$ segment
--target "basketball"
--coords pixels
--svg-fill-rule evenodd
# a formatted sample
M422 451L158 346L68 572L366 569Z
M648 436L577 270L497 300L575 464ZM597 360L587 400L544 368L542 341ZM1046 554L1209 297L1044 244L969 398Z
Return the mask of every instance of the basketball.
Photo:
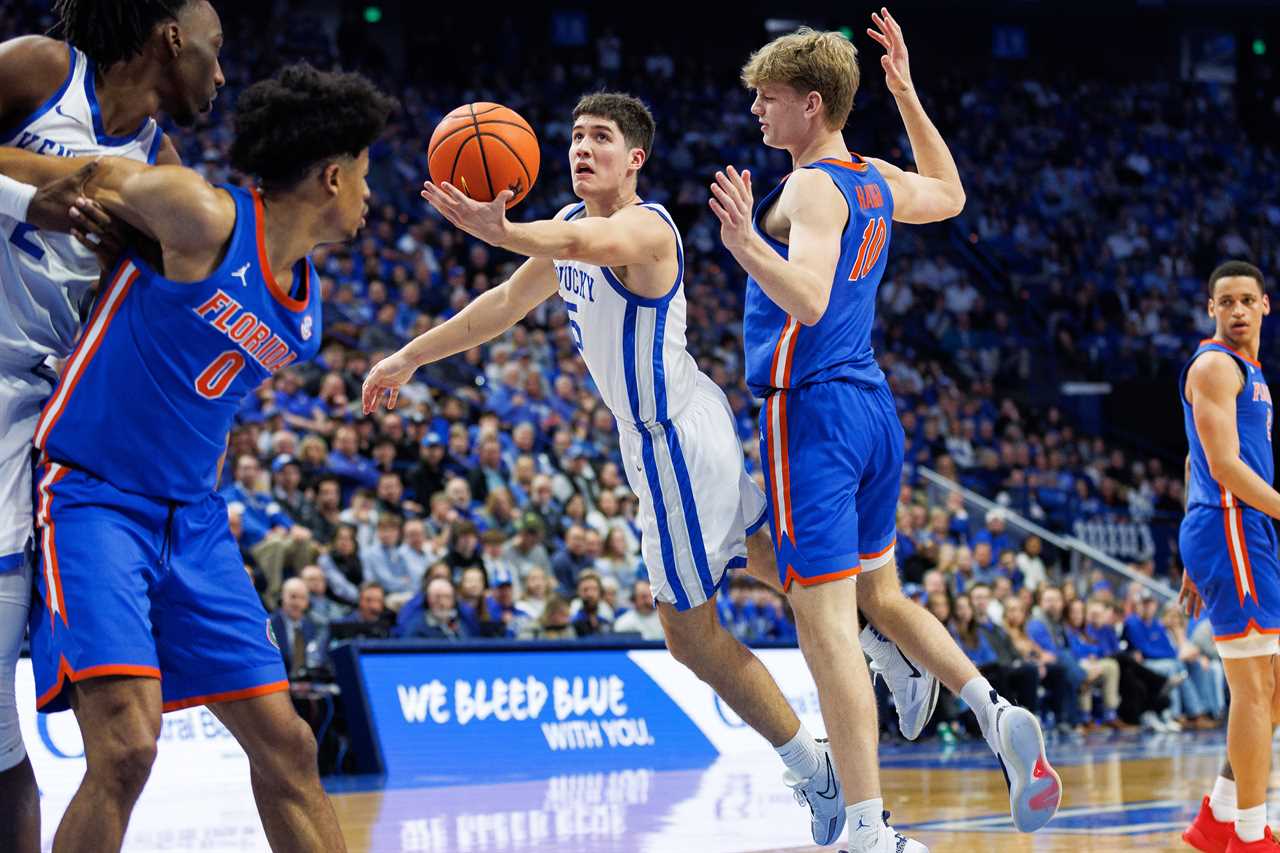
M510 209L527 195L537 178L540 162L540 150L536 135L526 120L513 110L496 103L478 102L459 107L446 115L433 132L428 149L429 168L432 181L438 184L447 181L476 201L490 202L505 188L515 193L506 206Z

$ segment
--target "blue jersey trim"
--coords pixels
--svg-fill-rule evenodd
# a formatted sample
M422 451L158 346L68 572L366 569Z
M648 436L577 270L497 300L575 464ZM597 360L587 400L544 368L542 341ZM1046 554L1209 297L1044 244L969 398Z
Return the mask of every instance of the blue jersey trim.
M665 576L674 593L676 607L683 610L689 608L689 601L675 568L674 550L660 480L657 471L656 457L653 438L648 429L641 424L635 357L635 347L638 306L629 303L625 309L623 331L623 350L624 372L631 411L642 440L642 463L653 502Z
M157 127L156 131L147 155L147 163L154 166L164 138L164 133Z
M85 84L85 93L89 104L93 122L93 128L98 144L115 147L122 146L136 141L147 128L152 119L148 117L143 119L141 124L133 133L121 136L112 136L106 133L102 122L99 103L96 94L96 63L90 58L86 57Z
M0 556L0 574L8 574L22 569L26 562L26 555L25 550L11 554Z
M746 536L751 536L763 527L767 520L768 514L768 505L766 501L765 505L762 509L759 517L753 522L746 527Z
M692 489L690 478L676 429L668 420L668 402L665 384L664 353L665 329L669 305L665 304L656 311L653 351L653 377L656 407L656 418L665 433L669 452L676 477L679 494L694 560L706 597L710 598L715 589L711 576L698 516L696 501Z
M7 144L18 137L20 133L40 118L57 104L65 94L71 83L75 73L77 64L77 58L76 51L68 43L69 66L67 75L60 87L29 116L7 136L0 137L0 145Z
M669 291L661 297L643 297L631 291L619 280L609 267L605 266L600 267L605 279L616 293L629 303L646 307L664 308L677 293L683 280L684 266L684 256L678 231L670 218L657 209L647 204L640 205L655 213L671 228L675 241L678 265L677 276Z
M667 438L668 450L671 456L695 564L706 598L711 599L716 587L712 579L698 516L696 500L692 490L691 481L677 432L674 426L664 422L663 428Z

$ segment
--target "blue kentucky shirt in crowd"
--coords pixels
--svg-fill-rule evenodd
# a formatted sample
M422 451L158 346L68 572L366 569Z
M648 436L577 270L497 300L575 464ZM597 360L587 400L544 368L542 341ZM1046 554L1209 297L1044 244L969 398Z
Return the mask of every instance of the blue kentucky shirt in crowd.
M1141 653L1145 658L1157 660L1175 658L1177 654L1167 630L1156 617L1149 623L1143 621L1136 613L1126 618L1124 624L1124 636L1130 647Z

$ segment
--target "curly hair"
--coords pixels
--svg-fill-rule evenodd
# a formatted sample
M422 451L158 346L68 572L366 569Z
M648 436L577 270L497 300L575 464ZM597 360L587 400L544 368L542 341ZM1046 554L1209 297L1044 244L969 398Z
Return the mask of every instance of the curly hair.
M230 155L232 166L258 180L265 189L286 189L296 185L317 164L337 156L357 156L380 136L398 102L378 89L369 79L357 73L319 71L305 62L284 67L275 77L257 82L244 91L236 101L235 136Z
M176 19L180 11L194 0L55 0L52 9L56 22L50 34L68 41L104 68L140 55L146 41L157 24Z

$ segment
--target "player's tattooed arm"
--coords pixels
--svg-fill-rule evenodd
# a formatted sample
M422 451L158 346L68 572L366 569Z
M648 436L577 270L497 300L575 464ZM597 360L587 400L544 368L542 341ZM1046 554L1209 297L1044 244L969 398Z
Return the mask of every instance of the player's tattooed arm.
M965 195L956 165L945 141L923 108L911 78L908 54L901 28L887 9L882 8L879 14L872 14L873 28L868 28L867 33L885 49L881 64L885 72L886 85L895 99L910 142L918 173L907 172L881 160L869 158L889 184L894 200L894 220L906 223L923 223L939 221L956 216L964 209Z
M1236 416L1236 397L1240 391L1242 380L1240 369L1232 357L1220 352L1206 352L1194 361L1187 374L1185 394L1191 405L1197 434L1203 446L1211 476L1243 503L1256 508L1275 518L1280 518L1280 494L1241 459Z
M78 177L82 197L98 202L110 215L119 217L148 236L159 241L166 251L188 252L219 251L235 226L235 203L228 194L213 187L196 171L176 166L157 166L117 157L86 158L80 157L63 158L42 156L19 149L0 147L0 174L40 187L74 176ZM76 213L70 212L67 223L45 226L68 232L76 220Z

